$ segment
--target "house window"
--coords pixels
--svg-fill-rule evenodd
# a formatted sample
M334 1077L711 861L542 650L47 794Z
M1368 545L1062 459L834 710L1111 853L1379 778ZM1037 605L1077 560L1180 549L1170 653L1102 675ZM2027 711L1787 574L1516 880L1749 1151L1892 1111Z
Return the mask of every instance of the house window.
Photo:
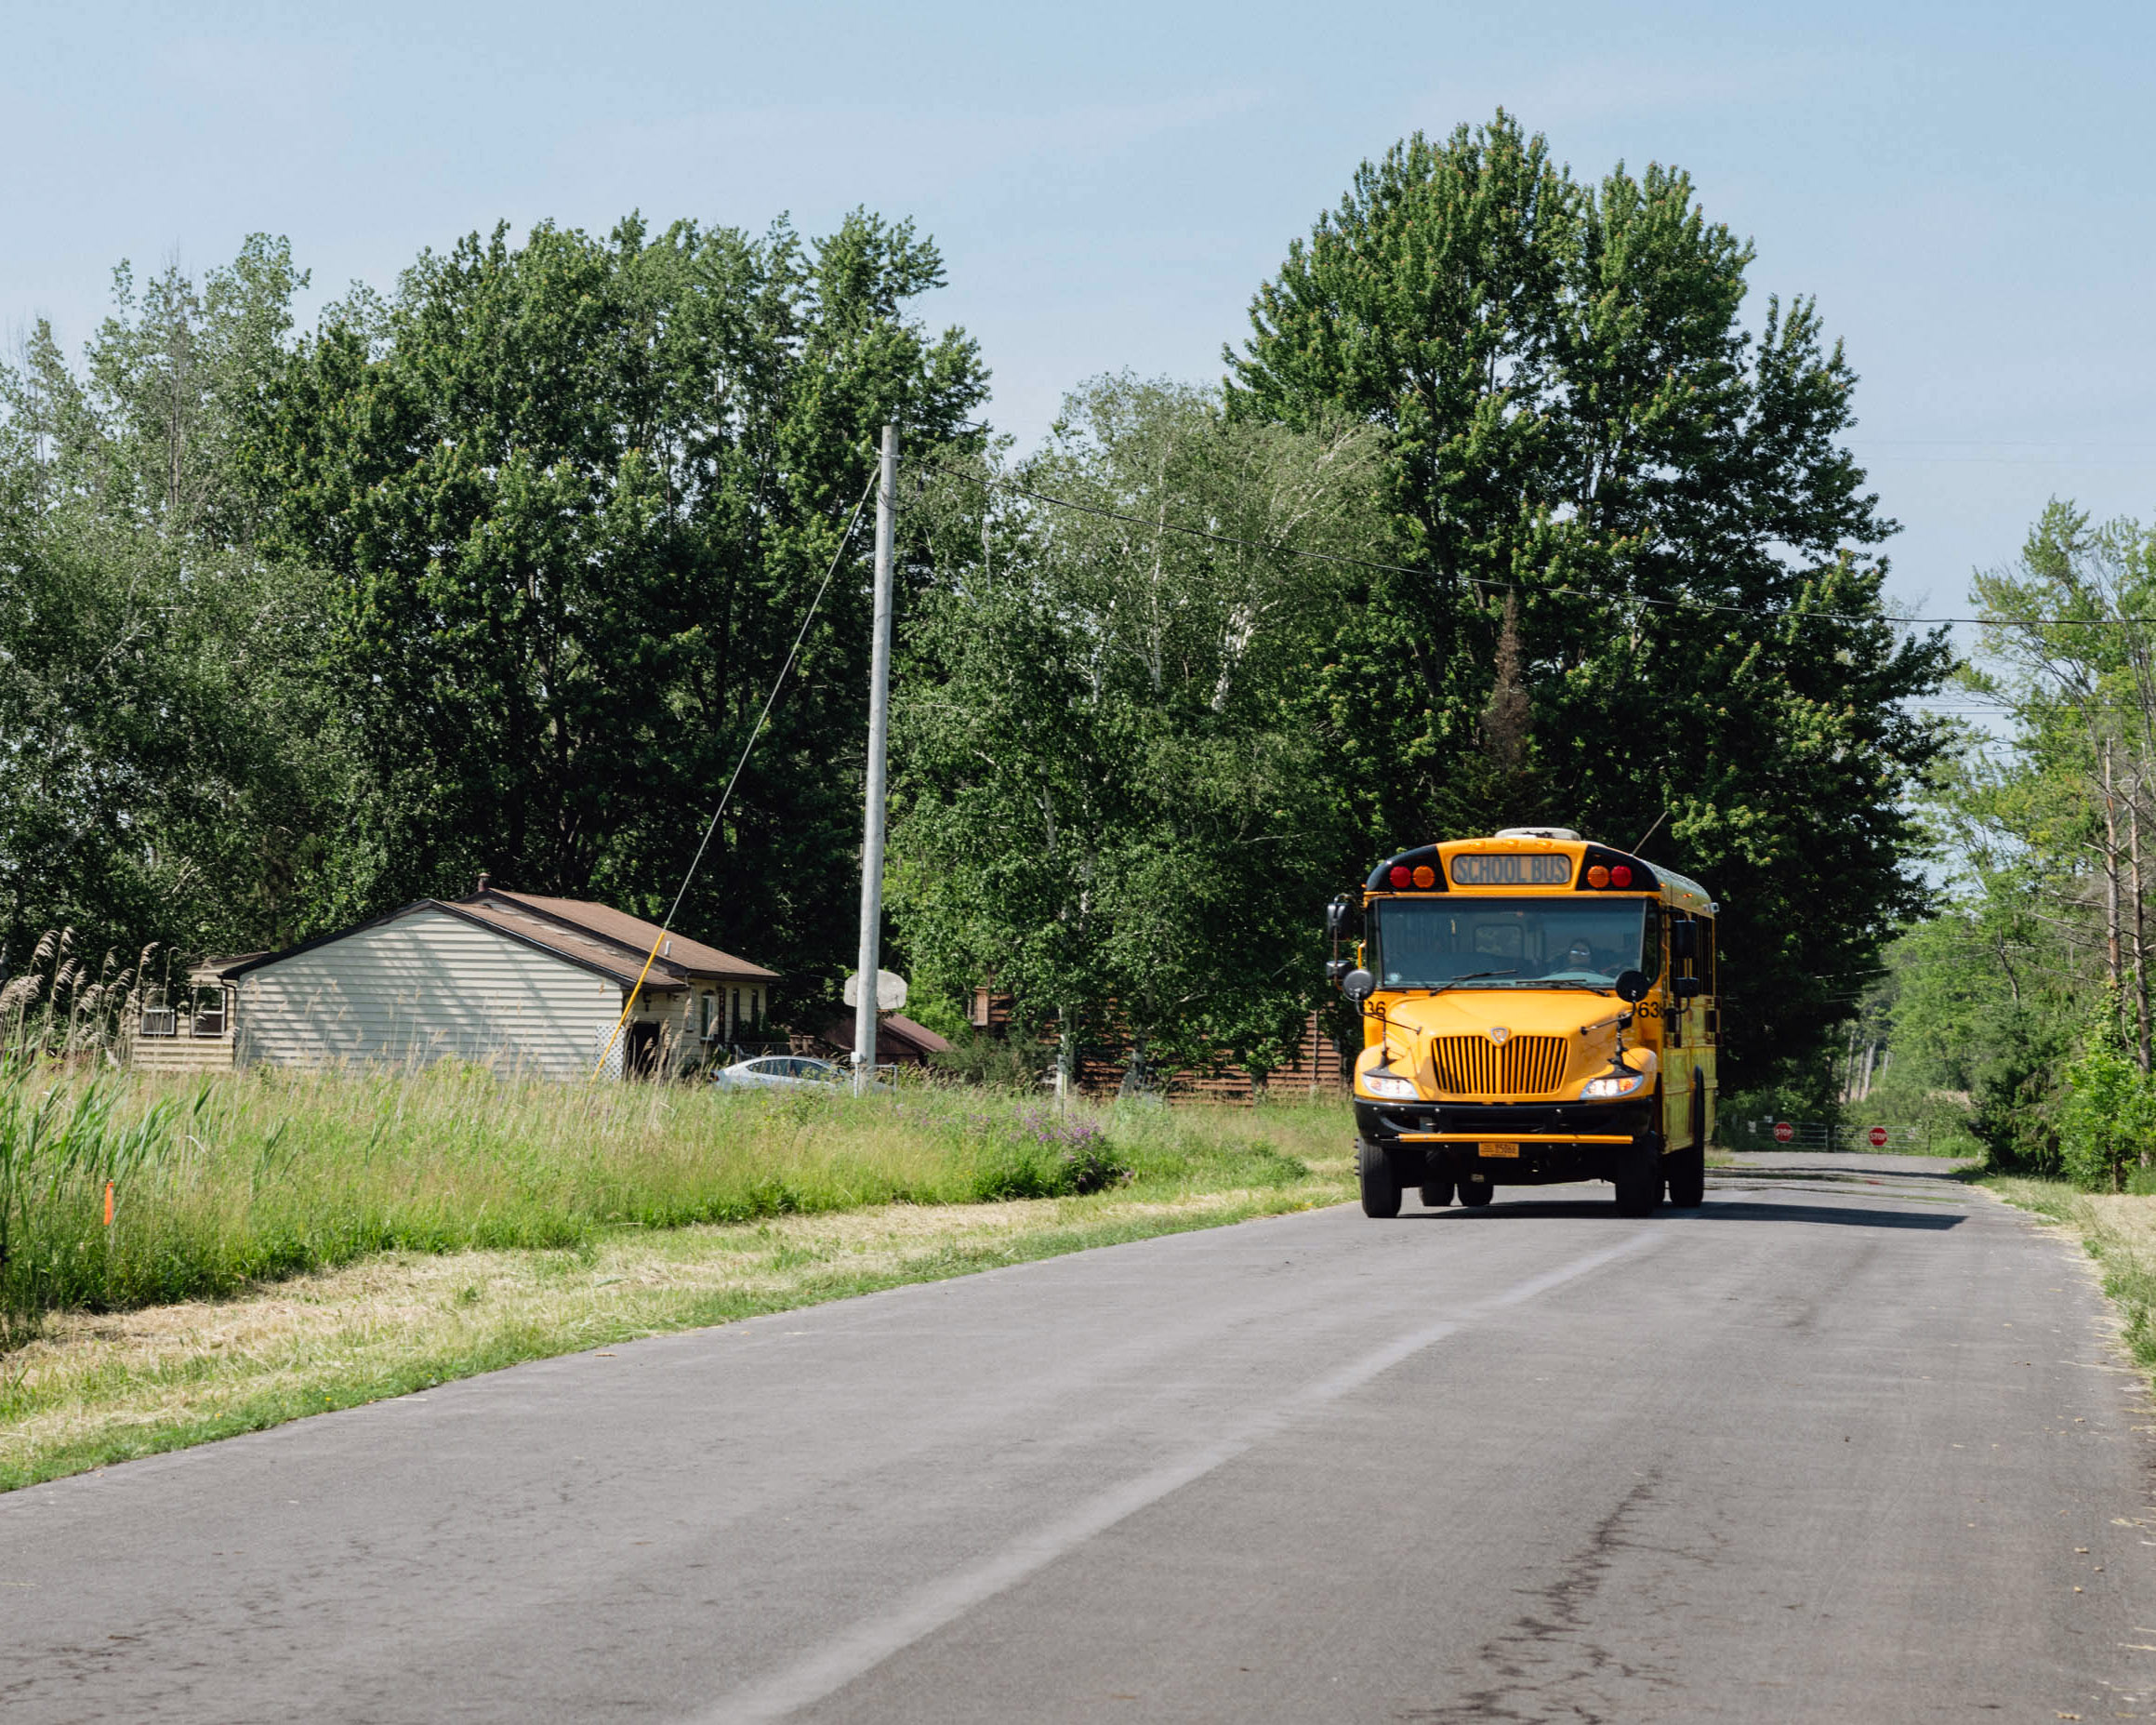
M710 1036L712 1015L712 993L706 991L699 994L699 1034L708 1041Z
M193 1036L205 1038L222 1038L227 1032L227 1002L225 990L220 987L205 987L196 991L192 1024Z

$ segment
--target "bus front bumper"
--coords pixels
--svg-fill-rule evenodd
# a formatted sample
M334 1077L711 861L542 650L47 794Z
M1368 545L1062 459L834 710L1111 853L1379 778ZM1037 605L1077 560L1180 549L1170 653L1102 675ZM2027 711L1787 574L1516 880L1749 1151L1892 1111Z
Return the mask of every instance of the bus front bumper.
M1406 1185L1480 1177L1499 1184L1541 1184L1614 1177L1654 1131L1652 1096L1614 1103L1489 1104L1355 1101L1358 1136L1385 1153Z

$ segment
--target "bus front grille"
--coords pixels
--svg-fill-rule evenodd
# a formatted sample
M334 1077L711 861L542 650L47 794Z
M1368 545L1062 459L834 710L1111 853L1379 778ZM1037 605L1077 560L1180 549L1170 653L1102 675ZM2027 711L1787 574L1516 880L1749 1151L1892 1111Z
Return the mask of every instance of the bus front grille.
M1443 1095L1473 1096L1541 1096L1554 1094L1562 1084L1566 1064L1566 1042L1560 1037L1521 1036L1499 1044L1479 1034L1435 1038L1434 1059L1437 1090Z

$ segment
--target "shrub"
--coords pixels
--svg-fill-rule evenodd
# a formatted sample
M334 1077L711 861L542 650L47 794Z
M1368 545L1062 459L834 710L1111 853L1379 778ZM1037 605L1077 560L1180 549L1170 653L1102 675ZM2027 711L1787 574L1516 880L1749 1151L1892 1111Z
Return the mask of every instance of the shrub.
M1134 1170L1115 1149L1102 1125L1084 1113L1060 1114L1044 1105L1022 1106L1013 1115L969 1117L993 1148L983 1166L982 1197L1032 1197L1083 1196L1131 1181Z
M2066 1071L2066 1101L2060 1116L2060 1148L2063 1170L2083 1190L2124 1191L2129 1170L2141 1162L2156 1135L2156 1084L2124 1050L2115 999L2108 997L2092 1019L2087 1049Z
M950 1049L930 1056L930 1070L938 1077L989 1089L1036 1095L1052 1064L1052 1050L1018 1032L994 1036L967 1026L960 1034L952 1037Z

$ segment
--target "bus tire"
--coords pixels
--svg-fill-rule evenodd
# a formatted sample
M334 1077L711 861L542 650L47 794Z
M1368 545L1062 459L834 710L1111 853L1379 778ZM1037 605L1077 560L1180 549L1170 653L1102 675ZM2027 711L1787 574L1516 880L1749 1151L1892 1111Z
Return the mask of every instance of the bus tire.
M1693 1208L1703 1204L1705 1186L1706 1109L1704 1087L1694 1083L1691 1107L1691 1142L1688 1147L1670 1157L1667 1161L1668 1199L1673 1207Z
M1393 1167L1383 1149L1366 1141L1358 1141L1357 1168L1362 1209L1367 1217L1387 1219L1398 1216L1402 1201L1402 1187L1397 1171Z
M1452 1203L1454 1196L1454 1182L1448 1179L1436 1181L1424 1181L1420 1188L1421 1200L1425 1207L1434 1209L1447 1207Z
M1652 1214L1661 1201L1664 1185L1660 1134L1653 1134L1637 1140L1614 1180L1616 1210L1620 1216L1642 1217Z
M1459 1182L1458 1194L1461 1203L1469 1207L1484 1207L1490 1203L1494 1196L1494 1187L1486 1180L1469 1180Z

